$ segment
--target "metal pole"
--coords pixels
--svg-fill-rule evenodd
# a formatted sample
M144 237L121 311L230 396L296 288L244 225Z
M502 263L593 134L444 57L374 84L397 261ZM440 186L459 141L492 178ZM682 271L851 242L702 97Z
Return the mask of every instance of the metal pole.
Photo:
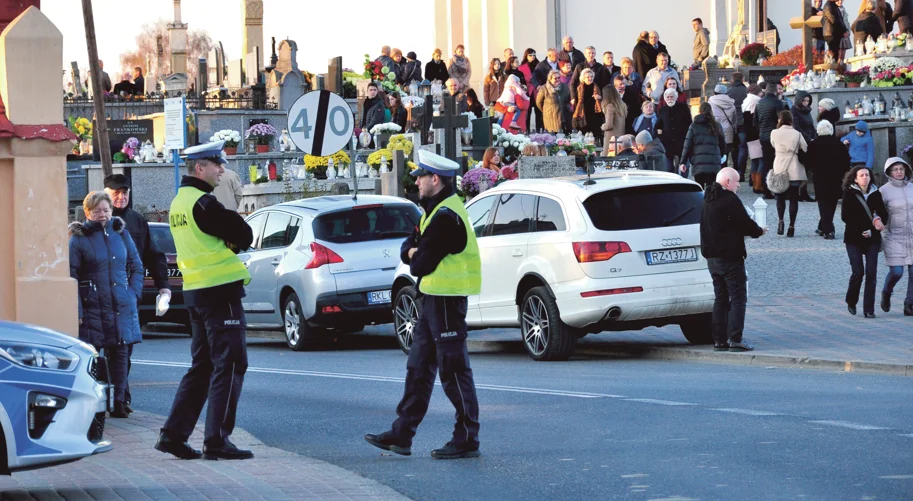
M92 88L96 120L96 129L94 133L97 139L96 143L100 149L99 153L102 165L102 170L105 177L113 174L112 161L104 104L104 94L101 88L101 72L98 57L94 23L94 19L91 0L82 0L82 4L91 76L90 81Z

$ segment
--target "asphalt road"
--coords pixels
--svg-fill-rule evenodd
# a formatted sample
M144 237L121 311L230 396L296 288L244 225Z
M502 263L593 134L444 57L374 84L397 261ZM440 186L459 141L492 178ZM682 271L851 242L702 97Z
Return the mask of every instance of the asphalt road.
M908 378L790 369L585 357L558 363L535 363L522 352L473 353L472 360L481 404L481 459L440 462L429 457L430 451L448 441L453 424L453 409L440 388L436 389L429 412L414 441L412 458L390 455L363 442L363 434L388 430L401 394L406 361L392 338L354 335L332 350L310 353L291 353L282 342L249 338L250 367L245 382L237 424L269 445L321 459L384 483L416 500L525 499L736 500L766 499L839 500L913 500L913 388ZM131 384L137 409L167 415L177 384L190 360L188 337L150 334L135 351Z

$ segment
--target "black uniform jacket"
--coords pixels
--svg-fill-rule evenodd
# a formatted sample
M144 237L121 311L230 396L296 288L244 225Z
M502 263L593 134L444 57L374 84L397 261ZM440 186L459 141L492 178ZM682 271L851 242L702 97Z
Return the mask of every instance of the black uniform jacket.
M249 249L253 241L252 229L237 212L226 209L212 194L213 187L196 177L184 176L181 183L181 187L190 186L207 193L198 200L193 209L193 217L197 225L203 232L221 239L236 252ZM235 300L244 297L243 281L237 281L232 283L184 292L185 305L192 306L210 305L229 300Z
M415 228L412 235L403 242L401 249L401 258L403 263L409 264L411 274L419 278L431 274L448 254L457 254L463 251L467 242L466 232L463 226L463 222L457 214L446 208L441 208L437 212L422 235L419 228ZM440 193L428 199L420 200L420 205L424 208L426 214L430 214L439 204L454 193L453 188L445 187ZM414 247L418 249L410 260L407 252Z

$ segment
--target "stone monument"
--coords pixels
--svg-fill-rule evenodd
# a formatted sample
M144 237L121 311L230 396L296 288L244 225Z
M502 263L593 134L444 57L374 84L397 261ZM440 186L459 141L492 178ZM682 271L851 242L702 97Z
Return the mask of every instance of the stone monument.
M279 43L277 61L274 68L269 74L266 84L266 93L268 102L275 103L278 109L289 110L296 100L302 95L309 90L305 76L298 68L297 57L298 48L296 42L292 40L284 40Z
M244 23L242 41L242 49L241 53L243 57L252 52L257 51L260 66L257 70L264 70L263 46L264 48L263 21L264 4L262 0L241 0L242 16Z
M180 0L174 0L174 21L168 25L170 39L171 61L171 74L187 74L187 24L181 22L181 4Z
M77 310L77 283L69 275L67 207L66 155L75 143L76 137L60 123L64 108L60 97L59 78L63 60L63 35L40 10L31 6L10 23L0 36L0 96L4 105L0 107L0 209L8 216L0 219L0 319L35 324L73 335L78 333Z

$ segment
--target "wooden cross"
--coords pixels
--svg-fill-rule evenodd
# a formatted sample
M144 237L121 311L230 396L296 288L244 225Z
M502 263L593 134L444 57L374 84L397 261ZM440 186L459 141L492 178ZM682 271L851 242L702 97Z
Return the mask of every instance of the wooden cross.
M442 97L444 109L441 115L432 119L432 125L434 129L443 129L444 137L444 156L454 161L459 162L457 155L457 132L463 128L468 127L469 123L467 115L458 114L456 102L456 98L445 92Z
M822 15L813 15L813 10L811 0L802 0L802 17L795 17L790 20L790 27L794 29L801 29L802 33L803 61L807 71L813 70L813 57L812 28L822 28Z

